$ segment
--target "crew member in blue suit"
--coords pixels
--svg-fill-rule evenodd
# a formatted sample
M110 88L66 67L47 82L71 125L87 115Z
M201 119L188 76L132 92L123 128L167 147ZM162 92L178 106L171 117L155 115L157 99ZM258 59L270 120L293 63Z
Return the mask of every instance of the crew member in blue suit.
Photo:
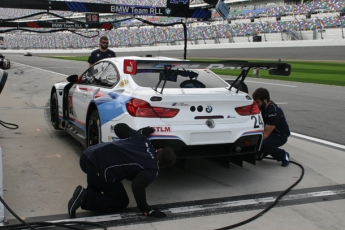
M156 150L146 137L155 131L150 127L146 127L138 131L131 129L127 124L119 123L114 128L115 134L121 139L118 141L103 143L91 146L84 151L80 159L80 167L87 175L87 187L85 188L79 185L75 190L73 195L68 204L68 212L71 217L75 217L76 210L80 207L85 210L96 211L102 211L116 209L123 209L127 207L129 203L129 199L125 189L121 181L127 179L132 181L132 190L138 207L145 216L160 218L165 217L165 213L151 208L147 203L146 198L146 187L152 183L158 175L159 169L171 166L175 163L176 156L173 150L169 147Z
M270 155L279 162L281 162L281 166L286 167L290 162L289 157L289 153L284 150L279 148L287 142L290 132L288 124L286 118L282 109L270 99L270 95L268 90L264 88L257 88L253 94L253 99L257 104L260 109L263 118L264 126L263 140L261 148L258 155L257 160L261 160L268 155Z

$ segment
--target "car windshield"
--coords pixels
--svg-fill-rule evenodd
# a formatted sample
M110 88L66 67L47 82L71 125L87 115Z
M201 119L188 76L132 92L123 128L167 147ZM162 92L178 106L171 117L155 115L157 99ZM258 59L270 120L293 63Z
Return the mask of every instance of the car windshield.
M172 81L167 81L164 88L223 88L229 86L225 82L218 78L214 73L209 70L201 69L195 69L191 70L186 70L194 72L198 74L197 78L192 78L192 80L188 77L180 76L182 75L177 75L176 82ZM159 81L160 77L160 72L140 72L135 75L131 75L133 79L139 86L146 87L155 87ZM162 81L159 87L162 87L164 81ZM195 85L193 80L197 80L196 83Z

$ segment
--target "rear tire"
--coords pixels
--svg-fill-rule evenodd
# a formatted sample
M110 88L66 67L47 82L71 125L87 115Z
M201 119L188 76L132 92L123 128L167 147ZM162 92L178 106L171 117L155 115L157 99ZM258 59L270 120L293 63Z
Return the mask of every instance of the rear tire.
M99 144L101 141L101 127L99 114L97 110L94 110L91 115L88 123L87 132L87 139L86 137L87 143L86 142L87 147L88 147Z
M54 128L55 129L59 129L59 122L58 105L58 99L57 94L58 93L54 92L51 97L50 102L50 110L51 122Z

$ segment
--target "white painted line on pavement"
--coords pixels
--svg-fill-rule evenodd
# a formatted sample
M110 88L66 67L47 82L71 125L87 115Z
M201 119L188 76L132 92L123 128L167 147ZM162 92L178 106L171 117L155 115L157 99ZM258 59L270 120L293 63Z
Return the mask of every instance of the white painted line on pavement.
M250 81L247 80L246 82L257 83L262 84L275 85L279 86L292 87L297 87L299 86L287 85L283 84L269 83L262 82Z
M32 66L27 65L20 63L16 62L12 62L14 63L25 66L36 69L41 70L55 74L61 75L64 76L69 76L64 74L63 74L47 70L39 68Z
M170 50L172 51L167 50L165 50L161 53L180 53L184 51L182 50L178 51ZM187 51L188 54L190 51Z
M292 132L291 131L291 135L297 137L313 141L319 143L327 145L334 147L341 148L339 149L344 149L345 151L345 146L340 144L332 143L334 142L326 141L321 139L315 138L300 134Z
M171 211L173 213L180 213L198 211L203 211L209 209L216 209L228 207L232 207L250 205L256 204L257 205L270 202L274 202L276 198L274 197L264 197L266 198L251 199L235 201L225 202L216 203L204 205L199 205L183 207L173 208L167 210L167 211ZM289 195L282 198L281 200L292 200L310 198L314 197L327 196L345 193L345 190L335 190L333 191L329 190L327 191L313 192L309 193L305 193L293 195Z
M111 215L97 216L90 217L78 218L68 219L52 221L46 221L51 223L62 222L72 222L70 221L77 222L82 221L93 222L97 222L110 221L123 219L120 214L115 214Z
M253 199L239 200L225 202L221 202L208 204L187 206L166 209L160 210L167 213L175 214L188 213L198 211L214 210L221 209L229 207L233 207L251 205L258 205L273 202L276 200L276 197L269 196L271 197L266 197ZM52 221L46 221L51 223L58 222L83 221L94 222L103 222L107 221L133 219L140 217L142 215L138 212L130 212L132 213L114 214L112 215L96 216L80 218L67 219ZM308 198L312 198L326 196L339 195L345 193L345 189L341 189L337 190L329 190L313 192L297 194L289 195L285 196L280 200L287 201L296 200L300 200Z

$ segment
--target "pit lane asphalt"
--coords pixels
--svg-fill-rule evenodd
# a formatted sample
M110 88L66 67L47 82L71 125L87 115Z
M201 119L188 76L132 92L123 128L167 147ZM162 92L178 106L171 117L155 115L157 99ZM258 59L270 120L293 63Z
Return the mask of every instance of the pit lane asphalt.
M53 83L65 79L63 75L45 71L28 66L24 66L14 62L13 68L9 70L9 79L0 98L1 110L0 109L1 120L18 124L21 129L10 131L0 128L0 138L3 151L5 199L13 210L27 221L36 220L68 220L66 205L77 184L85 185L85 176L78 167L78 158L82 150L80 145L64 132L55 131L49 124L46 113L50 87ZM292 165L286 168L281 168L279 163L271 161L260 162L255 166L245 164L243 168L232 165L229 170L202 159L195 159L188 162L186 172L175 168L164 170L158 178L147 190L149 203L170 212L169 218L162 221L137 217L129 182L124 183L129 194L131 202L127 212L108 214L103 220L107 223L112 223L115 229L212 229L239 222L258 213L264 206L269 204L269 198L276 195L295 181L300 176L300 169ZM238 229L345 229L343 218L345 212L343 208L345 203L343 191L345 186L344 169L342 163L345 159L343 151L312 143L291 137L284 148L291 153L293 159L303 164L306 169L306 176L291 194L297 195L296 200L283 202L262 217ZM86 63L70 63L66 61L59 62L55 61L55 65L64 66L65 71ZM91 216L95 214L77 211L78 217ZM213 207L206 209L208 203L224 208L218 211ZM15 223L7 211L6 216L10 223ZM228 208L232 200L238 209ZM42 61L39 59L33 59L33 63ZM46 65L49 69L51 63L47 61ZM198 213L192 209L201 208ZM109 214L114 218L109 220ZM255 204L252 200L260 202Z

